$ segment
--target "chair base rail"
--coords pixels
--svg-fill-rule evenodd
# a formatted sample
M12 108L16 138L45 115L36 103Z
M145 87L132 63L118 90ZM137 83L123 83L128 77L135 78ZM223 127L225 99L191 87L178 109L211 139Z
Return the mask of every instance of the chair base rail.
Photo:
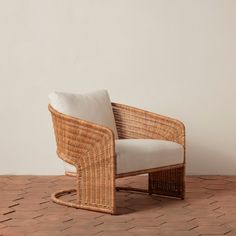
M133 191L137 192L148 193L148 190L139 188L128 187L124 187L120 186L118 187L116 187L116 191L121 191L119 190L124 191Z
M162 191L157 192L153 193L155 192L150 192L146 189L138 188L129 187L125 187L119 186L120 187L116 187L116 191L125 191L138 192L147 194L151 195L155 195L166 198L172 198L183 199L185 198L181 196L183 195L179 195L174 192L163 192L165 191L161 192Z
M70 207L81 209L94 211L107 213L114 214L116 213L115 210L108 209L97 207L92 206L88 205L84 205L76 203L68 202L70 201L61 200L60 197L71 194L72 193L78 191L75 189L64 189L66 190L61 190L54 192L51 196L52 201L58 204Z

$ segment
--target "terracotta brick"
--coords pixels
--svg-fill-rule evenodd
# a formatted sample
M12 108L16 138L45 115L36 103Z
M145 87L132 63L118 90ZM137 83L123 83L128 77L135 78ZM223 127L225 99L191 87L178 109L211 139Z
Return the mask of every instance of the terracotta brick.
M213 225L209 226L210 225L206 226L207 225L203 226L199 226L191 231L196 232L200 234L201 235L205 235L209 234L210 235L214 235L214 234L216 235L221 234L223 235L229 233L231 231L230 227L224 225L218 226L211 226Z
M137 226L129 230L130 233L134 233L134 235L151 235L149 236L156 235L160 235L160 228L158 227L147 227Z
M124 236L143 235L181 236L218 235L224 235L231 236L236 235L236 180L235 176L196 176L186 177L186 199L184 200L163 198L155 195L150 196L142 193L120 191L116 193L117 199L118 215L113 215L71 208L63 206L53 203L50 199L50 194L54 191L59 189L72 187L75 183L75 179L70 177L62 176L0 176L0 183L1 192L0 199L0 235L9 236L17 236L24 235L28 236L63 235L92 235L120 235ZM118 186L127 186L147 188L147 176L138 176L116 180ZM71 194L63 199L71 200L75 200L77 195Z
M197 225L199 224L197 224L193 222L181 222L183 223L175 222L168 222L164 224L163 223L160 227L162 228L171 229L174 231L189 231L199 226Z
M98 231L111 231L128 230L136 226L131 222L125 223L120 223L112 224L104 222L104 223L97 226L96 228L100 230Z
M112 236L110 235L115 236L134 236L134 234L128 231L124 231L120 230L118 231L104 231L100 232L97 234L95 235L102 236Z

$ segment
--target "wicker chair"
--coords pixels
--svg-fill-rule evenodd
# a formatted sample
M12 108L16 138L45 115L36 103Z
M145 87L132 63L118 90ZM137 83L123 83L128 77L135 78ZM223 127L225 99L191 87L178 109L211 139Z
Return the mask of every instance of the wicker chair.
M112 103L112 107L115 118L119 139L153 139L173 141L183 146L184 150L184 163L173 165L120 174L116 174L116 159L114 133L109 129L105 127L60 113L54 109L49 104L49 111L51 112L56 139L58 156L65 161L75 166L77 171L75 174L71 173L66 173L76 177L77 181L77 188L59 191L52 194L52 200L57 203L72 207L114 214L116 213L116 190L128 190L145 192L151 194L156 194L179 198L183 199L185 194L185 129L183 123L174 119L159 115L136 108L116 103ZM149 177L148 186L147 190L125 187L116 188L115 183L116 178L138 175L148 173ZM61 196L72 192L77 192L77 203L66 202L60 199Z

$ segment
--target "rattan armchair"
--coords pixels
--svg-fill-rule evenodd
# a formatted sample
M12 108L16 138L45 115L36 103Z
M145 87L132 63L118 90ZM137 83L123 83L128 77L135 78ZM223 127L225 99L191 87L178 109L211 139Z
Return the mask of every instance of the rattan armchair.
M151 194L156 194L179 198L183 199L185 192L185 183L184 179L185 173L185 156L184 162L180 164L120 174L116 174L116 159L114 133L108 128L60 113L55 110L49 105L49 111L51 112L56 139L57 147L57 153L60 158L76 167L77 172L70 175L75 175L77 180L77 187L74 189L63 190L52 194L52 200L57 203L68 206L85 209L114 214L116 213L116 190L129 190L145 192ZM112 102L112 106L118 133L119 139L153 139L173 141L183 146L185 155L185 129L183 123L177 120L149 112L136 108ZM148 173L149 177L148 188L147 190L124 187L116 188L115 183L116 178L138 175ZM63 195L74 191L77 192L77 203L66 202L59 198Z

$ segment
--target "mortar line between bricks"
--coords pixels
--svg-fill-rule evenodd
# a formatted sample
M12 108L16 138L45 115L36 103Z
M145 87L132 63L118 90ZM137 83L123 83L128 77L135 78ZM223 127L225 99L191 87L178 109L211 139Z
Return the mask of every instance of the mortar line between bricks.
M39 203L40 205L45 204L51 201L49 200L47 201L41 202Z
M18 201L24 199L24 197L20 197L20 198L15 199L12 201Z
M69 226L65 228L60 231L64 231L70 228L72 228L72 226Z
M104 232L103 230L97 232L93 235L97 235Z
M196 219L197 218L193 218L187 221L185 222L190 222Z
M136 226L132 226L132 227L127 229L128 232L130 230L136 228Z
M100 225L104 224L104 222L100 222L100 223L94 225L94 227L96 227Z
M219 201L214 201L210 203L208 204L211 205L217 203Z
M15 203L15 204L9 206L8 208L10 208L20 205L19 203Z
M42 214L37 216L36 216L31 219L36 219L41 217L45 215Z
M63 223L66 223L73 220L73 218L63 221Z
M220 209L221 207L220 206L218 207L213 209L213 211Z
M200 226L197 226L192 229L188 231L190 231L195 229L199 227Z
M10 218L0 221L0 223L2 223L12 220L12 218Z
M15 210L11 210L11 211L4 213L3 214L3 215L7 215L12 213L16 211Z
M233 230L229 230L229 231L224 234L226 235L232 231Z
M188 230L190 231L199 227L200 226L196 226L191 228Z

